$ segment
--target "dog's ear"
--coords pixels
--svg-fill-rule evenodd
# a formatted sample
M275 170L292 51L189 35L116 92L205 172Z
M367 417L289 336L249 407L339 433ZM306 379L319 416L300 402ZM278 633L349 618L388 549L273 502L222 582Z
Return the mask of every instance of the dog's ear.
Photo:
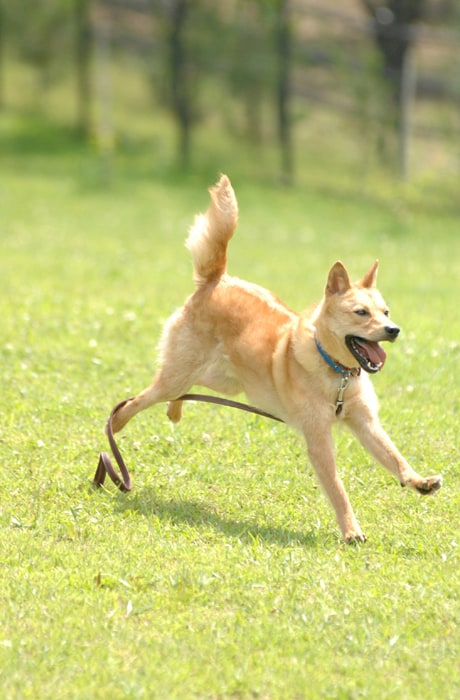
M376 286L377 276L379 264L377 259L360 281L359 285L364 288L372 288Z
M345 293L351 286L350 278L346 269L342 262L338 261L332 266L329 272L325 292L326 296Z

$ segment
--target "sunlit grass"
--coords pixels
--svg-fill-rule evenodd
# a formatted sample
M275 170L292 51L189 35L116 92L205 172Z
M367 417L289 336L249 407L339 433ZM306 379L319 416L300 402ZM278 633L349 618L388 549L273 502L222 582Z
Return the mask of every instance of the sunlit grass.
M341 168L325 171L318 155L302 165L297 186L289 190L246 172L230 150L207 156L206 166L181 177L153 164L144 152L120 148L110 185L102 179L97 150L45 122L37 127L6 114L2 123L6 155L0 173L0 310L2 319L0 425L2 559L0 625L0 682L5 698L399 698L456 698L460 690L458 671L459 637L458 486L457 482L459 318L457 308L459 266L458 215L451 182L441 188L421 181L404 188L377 175L364 188ZM384 425L418 471L444 475L445 486L436 498L424 499L400 487L345 433L336 433L338 463L359 519L370 541L363 547L347 548L342 544L332 512L309 467L301 439L284 426L216 407L189 404L179 426L170 426L162 405L136 418L119 440L135 481L132 494L121 494L112 487L95 492L90 485L100 449L107 449L102 427L113 404L144 387L152 377L161 324L192 289L190 261L182 243L194 213L207 205L206 189L221 169L233 177L240 201L240 226L230 248L230 271L271 288L296 309L320 298L328 266L339 257L357 278L377 256L381 260L380 286L403 333L390 350L385 372L375 378Z

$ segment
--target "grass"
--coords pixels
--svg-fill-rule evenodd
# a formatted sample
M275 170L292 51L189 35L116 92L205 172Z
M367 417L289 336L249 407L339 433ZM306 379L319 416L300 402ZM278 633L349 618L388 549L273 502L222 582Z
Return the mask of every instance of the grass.
M460 692L458 515L460 496L457 476L459 321L457 306L459 269L457 182L418 181L403 188L379 176L363 184L355 170L332 169L313 157L293 190L280 189L219 152L199 171L178 177L149 162L143 153L120 149L111 186L102 186L97 154L58 129L8 113L0 121L4 157L0 172L0 310L2 319L0 425L2 563L0 621L0 682L5 698L214 698L454 699ZM274 289L291 306L299 309L320 297L329 265L340 256L358 278L376 256L381 260L380 285L404 333L391 350L385 371L374 379L388 432L420 473L443 473L446 485L436 498L424 499L401 488L345 433L336 433L338 464L369 543L351 548L341 543L334 517L308 465L301 440L283 425L211 406L187 404L182 424L170 426L160 405L130 423L120 442L134 479L134 492L122 495L112 487L95 492L90 484L100 449L107 449L102 427L113 404L150 382L161 323L192 289L190 263L182 242L194 213L207 205L205 188L222 168L233 175L240 201L241 223L230 250L230 271Z

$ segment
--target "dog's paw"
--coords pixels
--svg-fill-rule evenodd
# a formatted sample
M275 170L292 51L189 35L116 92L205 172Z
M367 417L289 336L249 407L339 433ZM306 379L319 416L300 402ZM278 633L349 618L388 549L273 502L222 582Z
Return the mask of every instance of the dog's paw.
M360 531L350 531L344 534L344 539L346 544L353 545L366 542L366 535Z
M167 405L167 415L171 422L176 423L180 421L182 416L182 401L179 401L169 401Z
M440 489L442 485L442 476L433 476L425 478L421 477L408 479L406 482L401 482L401 487L409 486L423 495L428 495L436 493Z
M442 484L442 476L433 476L422 479L420 483L415 483L414 486L417 491L423 495L427 495L432 494L436 492L441 488Z

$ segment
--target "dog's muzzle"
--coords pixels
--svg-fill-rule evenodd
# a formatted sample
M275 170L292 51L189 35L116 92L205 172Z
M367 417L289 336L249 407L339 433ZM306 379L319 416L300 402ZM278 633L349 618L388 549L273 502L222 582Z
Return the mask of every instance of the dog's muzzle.
M379 371L383 368L386 358L386 353L378 342L364 339L358 336L346 335L345 340L347 347L351 353L359 363L364 370L369 373L375 373ZM385 341L394 342L400 333L400 328L395 325L389 325L385 327Z

